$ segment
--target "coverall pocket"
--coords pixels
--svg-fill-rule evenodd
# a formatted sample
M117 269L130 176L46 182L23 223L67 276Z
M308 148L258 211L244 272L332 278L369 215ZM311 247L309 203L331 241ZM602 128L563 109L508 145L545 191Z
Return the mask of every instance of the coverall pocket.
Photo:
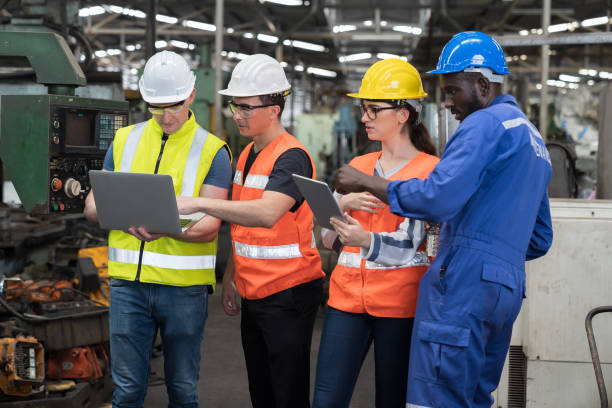
M493 264L484 264L481 274L481 278L476 287L471 302L470 313L483 321L488 321L495 311L499 303L502 290L514 291L517 285L512 272L511 268Z
M419 353L420 367L418 369L423 370L417 375L429 381L439 383L452 383L456 385L459 382L463 383L465 380L467 359L465 354L470 340L470 330L467 328L444 323L421 321L417 330L417 337L420 341L421 349Z

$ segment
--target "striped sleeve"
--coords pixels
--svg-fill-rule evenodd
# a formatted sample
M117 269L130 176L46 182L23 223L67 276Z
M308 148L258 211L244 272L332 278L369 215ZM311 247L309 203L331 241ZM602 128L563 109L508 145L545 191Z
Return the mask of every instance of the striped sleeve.
M425 238L424 222L422 221L409 218L405 218L396 231L392 232L372 233L372 236L369 250L365 248L361 248L361 256L367 260L390 266L397 266L404 265L410 262L423 242Z

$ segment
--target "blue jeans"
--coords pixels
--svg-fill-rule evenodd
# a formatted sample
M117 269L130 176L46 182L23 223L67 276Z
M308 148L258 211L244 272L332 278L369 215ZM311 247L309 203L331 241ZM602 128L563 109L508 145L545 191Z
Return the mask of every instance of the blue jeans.
M206 285L179 287L127 281L113 278L110 284L110 309L109 316L111 356L111 371L115 387L113 402L113 408L142 408L148 386L150 371L150 360L158 329L161 335L164 359L164 370L170 408L196 408L200 405L197 389L202 340L208 311L208 294Z
M376 317L366 314L355 314L328 307L318 357L313 402L313 408L339 408L348 407L363 362L372 342L374 342L375 354L376 408L403 408L405 404L405 394L407 383L411 336L414 318L396 318Z

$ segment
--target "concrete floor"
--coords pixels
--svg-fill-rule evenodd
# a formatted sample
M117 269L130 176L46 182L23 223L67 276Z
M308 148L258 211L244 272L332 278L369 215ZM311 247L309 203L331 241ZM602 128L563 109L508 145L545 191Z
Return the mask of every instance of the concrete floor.
M251 406L249 397L246 371L240 337L239 316L233 317L227 316L222 309L220 298L221 289L219 286L217 292L209 298L209 316L206 324L203 347L199 385L200 406L208 408L223 408L246 407ZM362 368L356 387L350 407L355 408L373 407L375 395L374 388L374 373L373 354L371 350ZM163 377L163 357L153 358L151 380L144 406L148 408L165 408L169 406ZM324 312L322 308L316 319L312 342L311 365L311 389L313 388L316 360L321 334L324 317Z

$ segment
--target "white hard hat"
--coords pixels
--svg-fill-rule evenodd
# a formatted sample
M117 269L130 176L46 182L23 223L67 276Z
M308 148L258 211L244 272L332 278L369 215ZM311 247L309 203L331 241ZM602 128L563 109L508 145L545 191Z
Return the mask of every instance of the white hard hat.
M139 84L140 92L144 100L149 103L166 103L179 102L188 98L194 88L195 80L195 76L190 69L186 60L181 56L173 52L167 51L162 51L152 56L145 65L143 74L140 79Z
M290 89L291 86L287 80L283 68L279 62L270 56L263 54L254 54L244 59L237 64L234 69L227 89L218 91L220 94L225 95L239 97L246 97L281 93Z

